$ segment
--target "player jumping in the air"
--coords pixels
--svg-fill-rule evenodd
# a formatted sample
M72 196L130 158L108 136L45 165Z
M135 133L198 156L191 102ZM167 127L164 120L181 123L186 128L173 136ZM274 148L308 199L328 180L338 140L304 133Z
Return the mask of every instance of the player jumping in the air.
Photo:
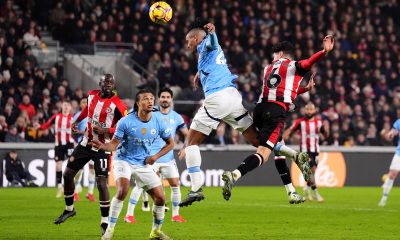
M81 142L74 150L69 160L64 173L64 195L66 207L62 214L53 223L60 224L77 213L74 208L74 178L78 171L83 168L88 161L93 160L95 167L96 181L99 192L99 201L101 213L101 229L103 235L108 224L108 218L110 206L110 202L108 186L108 175L110 163L111 152L104 151L91 146L87 144L93 140L97 140L103 143L108 142L114 133L116 124L121 118L127 114L126 107L120 98L114 93L115 87L115 80L113 74L104 74L99 81L100 90L93 90L88 92L88 104L86 108L82 110L81 114L72 125L72 130L76 131L77 124L85 118L88 117L87 127L85 133Z
M144 89L137 92L134 111L130 113L119 121L114 136L109 143L104 144L97 140L93 140L92 145L97 148L107 151L112 151L117 150L113 164L113 171L116 181L117 191L111 202L110 215L110 223L102 239L107 240L112 239L114 229L130 187L130 179L133 177L137 185L145 190L152 197L154 202L153 211L153 223L150 235L150 239L168 240L170 238L161 231L161 227L164 220L165 212L165 197L160 177L156 173L152 165L161 157L173 150L174 142L171 134L171 130L163 121L161 115L152 113L154 105L154 95L151 90ZM156 153L152 152L153 144L156 144L157 138L162 138L165 144Z
M323 50L316 53L308 59L297 61L292 60L294 55L294 46L288 42L281 42L277 44L272 48L273 60L271 64L265 67L264 74L262 91L259 102L257 104L254 113L254 122L256 126L260 131L259 138L260 143L255 154L249 156L232 172L228 171L224 172L222 177L224 182L223 195L226 200L229 200L234 183L244 175L265 163L272 151L277 151L281 146L276 147L281 139L281 134L288 111L293 108L293 102L298 94L299 86L304 76L311 68L316 63L324 56L334 48L334 40L332 36L328 35L323 39ZM303 174L305 178L308 182L310 177ZM303 170L300 165L300 170Z
M399 173L400 169L400 137L399 137L397 147L390 166L389 169L388 175L382 187L383 187L383 195L378 205L382 207L385 206L390 192L394 182ZM399 136L400 129L400 119L397 119L394 124L392 128L388 134L390 139L392 139L396 136Z
M62 178L62 165L63 161L69 158L74 148L74 140L72 136L71 128L73 116L71 113L71 104L68 102L63 102L61 108L61 113L56 114L51 117L48 121L40 126L40 129L46 129L54 124L55 136L55 148L56 174L56 178L58 190L56 195L57 199L61 197L63 193Z
M170 186L171 190L172 214L172 221L177 222L186 222L179 213L179 204L181 200L181 195L179 177L179 172L175 160L173 150L172 150L163 156L154 163L153 167L157 173L159 173L163 179L167 180ZM174 138L178 129L186 138L188 131L182 117L176 112L172 110L173 94L172 90L168 88L163 88L159 94L159 111L154 112L153 114L158 114L166 126L171 129L172 138ZM129 199L129 203L127 213L123 221L130 223L136 223L136 219L134 217L134 209L143 190L136 185L133 189ZM151 155L156 154L166 143L159 137L152 146Z
M255 146L259 146L258 132L254 125L252 119L242 104L242 97L234 83L238 77L232 74L227 66L224 54L219 44L215 31L215 26L211 23L194 26L188 33L186 37L187 47L193 52L197 51L198 55L197 73L194 82L200 80L205 95L205 99L203 105L196 114L191 124L185 144L186 147L184 153L186 157L186 163L192 184L191 189L186 198L180 204L181 207L190 205L195 201L200 201L204 199L204 195L201 188L202 184L202 176L200 171L201 159L199 146L211 132L214 128L215 130L222 120L238 131L242 133L246 140ZM299 154L283 145L278 151L280 155L284 155L296 160L305 175L310 171L307 161L309 157L305 154ZM182 159L183 154L179 155Z
M315 173L317 168L319 151L319 142L320 134L326 139L329 135L329 126L323 123L321 119L316 116L316 109L315 105L310 101L305 107L305 117L297 119L290 128L284 131L283 136L282 134L283 139L287 139L290 135L299 130L300 142L300 151L306 151L311 159L309 163L312 171L311 180L307 182L306 191L305 191L308 198L311 202L313 199L310 189L311 188L315 198L319 202L323 202L324 200L322 196L318 193L316 183L315 177Z

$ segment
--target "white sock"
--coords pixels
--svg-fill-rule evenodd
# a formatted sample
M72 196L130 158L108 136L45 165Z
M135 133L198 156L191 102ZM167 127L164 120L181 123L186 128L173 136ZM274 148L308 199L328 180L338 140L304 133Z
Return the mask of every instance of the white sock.
M180 187L171 187L171 193L172 211L172 215L173 217L177 215L179 215L179 204L181 200L181 194Z
M236 170L232 171L232 173L234 181L236 181L241 177L241 173L238 169L234 169Z
M143 202L148 202L149 200L148 193L147 192L143 192L142 198Z
M297 154L298 153L294 150L290 148L285 145L281 145L279 148L278 153L280 155L288 157L291 159L295 159Z
M290 183L285 185L284 185L288 195L290 193L292 192L296 192L296 191L292 183Z
M199 190L202 187L203 183L202 174L200 169L201 163L201 156L199 147L196 145L192 145L185 148L186 158L186 163L190 177L191 181L191 190L195 192Z
M152 230L160 230L164 220L165 214L165 206L163 205L161 206L153 205L153 221Z
M108 224L109 223L108 218L109 217L101 217L101 223L107 223Z
M67 204L65 209L68 211L72 211L74 209L74 205L67 206Z
M136 186L132 189L132 191L129 200L128 208L127 211L126 215L129 216L134 216L134 210L136 206L141 194L142 194L143 189Z
M315 196L318 196L318 191L316 187L313 191Z
M60 182L57 186L59 188L63 188L63 186Z
M395 180L391 179L388 177L385 182L384 184L383 191L383 196L386 196L386 198L389 194L393 185L394 181Z
M113 197L113 198L111 202L110 210L109 221L109 226L110 228L114 228L118 219L118 218L123 206L123 201L118 200L116 197Z
M95 183L95 173L94 169L89 169L88 179L89 181L88 190L88 194L93 194Z

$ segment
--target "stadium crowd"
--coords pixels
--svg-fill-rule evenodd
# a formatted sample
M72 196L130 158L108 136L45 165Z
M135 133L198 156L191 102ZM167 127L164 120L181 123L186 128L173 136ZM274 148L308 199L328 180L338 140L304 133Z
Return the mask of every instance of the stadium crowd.
M400 11L400 6L397 0L376 1L368 0L338 1L298 0L245 1L223 0L209 0L205 1L183 0L169 1L174 9L174 17L170 24L163 26L152 24L148 17L149 1L143 0L85 0L56 1L22 0L2 0L0 4L0 87L1 95L0 126L0 141L51 141L51 133L42 133L31 140L30 130L56 112L62 99L78 100L84 95L81 90L72 91L68 86L68 80L62 78L56 67L50 69L47 74L38 65L30 49L40 45L40 28L48 29L56 39L67 45L100 42L132 43L132 59L159 78L161 86L174 87L178 100L201 100L203 96L201 89L196 89L192 82L196 69L195 56L185 49L185 35L196 16L214 21L219 40L231 69L238 77L237 85L243 96L244 104L251 112L259 95L264 66L271 61L270 50L275 43L286 40L296 44L295 59L304 59L320 48L321 39L328 33L334 34L336 41L336 49L311 71L317 72L316 88L298 98L299 106L310 100L315 103L323 119L331 124L331 136L322 144L351 146L358 145L392 145L386 136L396 118L400 117L400 19L396 16ZM243 139L233 130L221 125L209 142L219 144L244 143ZM291 116L292 121L301 115L304 108L300 107ZM12 4L19 4L22 10L20 15L12 9ZM294 136L290 142L295 143L299 140Z

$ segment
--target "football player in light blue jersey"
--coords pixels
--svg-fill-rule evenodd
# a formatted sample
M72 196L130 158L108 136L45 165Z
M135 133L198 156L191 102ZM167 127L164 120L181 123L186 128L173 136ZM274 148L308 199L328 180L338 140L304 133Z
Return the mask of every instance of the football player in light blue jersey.
M181 200L181 195L179 177L179 173L176 164L173 151L172 150L158 159L154 164L154 168L163 178L167 180L171 188L172 216L171 220L175 222L187 222L179 213L179 204ZM174 138L178 129L186 138L188 132L187 128L181 115L172 110L173 94L172 90L168 88L164 88L159 93L159 110L153 113L159 115L168 128L170 128L172 137ZM137 186L135 186L132 191L129 199L129 203L127 213L124 219L125 222L135 224L137 222L134 216L134 210L142 192L142 189ZM165 141L160 138L158 138L154 144L152 149L151 154L155 154L165 145Z
M95 198L93 192L94 192L95 180L95 176L94 163L91 159L88 163L89 168L88 181L88 191L86 197L89 201L94 202L95 202ZM82 187L81 183L82 177L82 171L84 170L81 170L76 174L75 179L75 186L74 201L78 201L79 200L78 193L82 191ZM78 133L75 135L76 139L76 143L79 143L82 139L82 137L86 129L87 122L87 118L86 118L77 124ZM87 98L82 98L80 101L80 109L83 109L87 107ZM73 121L74 123L80 114L82 112L81 111L80 111L74 114Z
M109 143L104 144L98 141L93 141L92 144L95 148L111 151L117 150L113 164L113 172L116 180L117 192L111 202L109 224L107 229L102 238L104 240L112 239L116 223L123 206L123 202L129 190L131 176L135 179L137 185L147 191L152 198L154 203L153 210L153 224L149 239L171 239L161 231L161 227L164 220L165 210L165 197L160 178L156 173L152 165L161 157L169 152L173 149L174 143L170 130L164 123L159 114L153 114L154 99L154 95L151 90L143 89L136 94L135 110L123 118L118 122L116 130L112 139ZM153 145L159 137L166 143L157 153L152 152Z
M385 181L382 187L383 187L383 195L378 205L382 207L386 205L387 199L392 187L395 180L399 173L400 169L400 136L398 139L398 141L396 151L394 155ZM400 119L397 119L394 123L392 127L392 128L388 134L389 139L393 139L395 136L399 136L399 131L400 133Z

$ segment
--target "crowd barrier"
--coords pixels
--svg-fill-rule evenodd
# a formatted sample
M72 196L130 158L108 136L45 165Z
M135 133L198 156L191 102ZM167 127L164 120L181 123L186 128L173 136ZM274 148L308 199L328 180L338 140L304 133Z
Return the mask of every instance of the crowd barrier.
M395 147L354 147L350 148L342 147L321 147L321 153L319 157L319 165L316 174L316 180L318 185L324 187L365 186L380 186L382 183L382 177L388 170L392 158L395 151ZM35 179L35 183L43 187L55 187L55 166L53 144L34 144L24 143L20 144L2 143L0 146L0 158L3 164L0 170L0 186L5 187L10 186L4 174L5 161L3 160L6 153L12 149L17 150L19 158L24 162L25 167ZM222 186L221 175L224 170L230 170L235 168L248 155L254 153L255 148L245 145L234 145L226 147L207 146L202 146L202 171L204 182L206 186ZM282 184L274 165L272 156L267 163L255 170L239 181L238 185L247 186L273 186ZM190 186L190 179L186 167L185 161L176 161L181 174L181 182L183 186ZM288 160L287 161L290 168L293 182L296 186L303 185L304 181L297 167ZM89 169L85 166L83 181L84 186L88 185L87 174ZM114 185L113 177L111 176L110 181L110 185Z

